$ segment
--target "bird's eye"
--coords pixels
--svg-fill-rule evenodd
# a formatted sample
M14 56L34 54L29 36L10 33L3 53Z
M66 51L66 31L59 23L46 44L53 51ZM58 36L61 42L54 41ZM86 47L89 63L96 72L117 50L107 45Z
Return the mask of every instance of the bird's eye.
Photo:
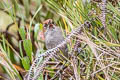
M54 24L53 20L52 23L53 24Z
M44 24L43 27L46 28L47 28L48 24Z

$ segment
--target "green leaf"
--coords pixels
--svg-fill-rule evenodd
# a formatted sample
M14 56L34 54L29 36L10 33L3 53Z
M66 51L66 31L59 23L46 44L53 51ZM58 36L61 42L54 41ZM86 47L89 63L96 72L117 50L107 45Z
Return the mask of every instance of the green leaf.
M22 60L22 64L25 70L29 70L30 66L30 62L28 57L24 57L20 60Z
M23 0L23 2L25 9L26 16L28 19L30 10L29 0Z
M17 0L11 0L13 5L14 5L15 13L18 9L18 5Z
M93 31L94 31L94 34L97 38L97 28L95 27Z
M40 30L43 30L43 26L44 25L40 24Z
M19 43L20 54L23 58L22 46L21 40Z
M0 2L0 7L1 9L4 8L3 2Z
M29 56L29 57L32 62L32 45L31 40L24 40L23 43L24 48L26 52L27 56Z
M40 29L40 25L38 24L36 24L34 28L34 38L37 39L38 32Z
M25 36L26 34L24 27L20 27L19 31L20 37L21 35L22 40L25 40Z
M109 30L110 30L111 34L116 41L117 39L117 34L115 29L116 28L112 26L108 26Z
M7 49L6 48L5 42L5 38L3 34L2 36L2 38L3 42L2 40L3 44L3 48L6 52Z
M38 79L39 80L43 80L43 74L41 74Z
M114 12L116 14L120 16L120 12L109 2L108 3L107 8Z

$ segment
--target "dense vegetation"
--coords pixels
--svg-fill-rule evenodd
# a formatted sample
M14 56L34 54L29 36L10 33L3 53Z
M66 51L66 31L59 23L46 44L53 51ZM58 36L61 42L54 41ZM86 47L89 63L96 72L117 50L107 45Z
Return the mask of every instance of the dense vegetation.
M35 75L38 80L96 80L120 80L120 23L120 4L119 0L0 0L0 80L23 80L23 79L27 80L28 76L34 77ZM69 57L62 61L59 60L57 61L53 58L55 54L46 54L46 47L44 43L44 39L41 33L43 30L43 22L47 19L52 19L56 24L56 25L61 27L64 35L66 39L70 36L70 41L64 40L69 43L67 43L69 53ZM34 61L41 55L45 55L41 57L37 63L33 70L33 73L30 73L33 66ZM82 31L78 34L71 34L77 30L75 29L79 27L82 26Z

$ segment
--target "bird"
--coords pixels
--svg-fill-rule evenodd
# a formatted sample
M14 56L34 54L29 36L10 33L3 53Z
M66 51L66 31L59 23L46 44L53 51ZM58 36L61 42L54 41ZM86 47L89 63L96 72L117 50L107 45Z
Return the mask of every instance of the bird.
M64 36L63 36L61 28L58 26L56 26L52 19L48 19L44 21L43 24L43 30L45 41L45 45L47 49L51 49L62 43L63 40L64 42ZM61 48L60 49L61 52L62 52L64 56L68 58L68 51L67 44ZM60 55L61 53L59 52L58 54ZM64 58L62 57L61 57L62 59Z

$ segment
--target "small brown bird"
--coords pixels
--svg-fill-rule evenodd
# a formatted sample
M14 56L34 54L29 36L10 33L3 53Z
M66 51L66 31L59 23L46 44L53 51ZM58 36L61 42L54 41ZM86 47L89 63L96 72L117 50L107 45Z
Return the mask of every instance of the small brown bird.
M62 31L60 27L56 26L52 20L53 19L49 19L43 22L44 32L45 44L47 49L51 49L55 47L59 44L64 40L64 35L63 37ZM66 58L67 56L68 58L68 52L67 45L64 46L64 47L60 49ZM59 52L59 54L60 54L60 53Z

